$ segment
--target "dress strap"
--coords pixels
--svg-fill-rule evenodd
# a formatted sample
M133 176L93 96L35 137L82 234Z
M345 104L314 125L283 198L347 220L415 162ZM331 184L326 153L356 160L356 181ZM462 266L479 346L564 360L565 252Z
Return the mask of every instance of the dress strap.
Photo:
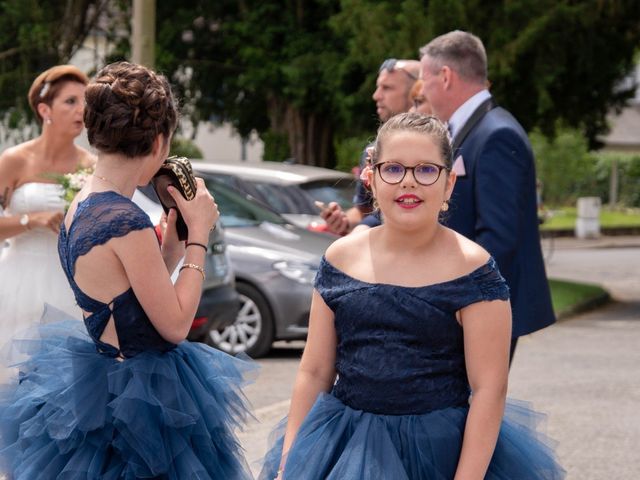
M79 203L68 230L62 224L58 247L60 259L64 270L73 289L77 300L80 307L89 312L97 312L106 304L93 299L82 292L74 281L76 259L86 254L93 248L107 243L110 239L124 236L133 231L149 228L153 228L151 221L145 212L128 198L112 191L91 193L86 199Z

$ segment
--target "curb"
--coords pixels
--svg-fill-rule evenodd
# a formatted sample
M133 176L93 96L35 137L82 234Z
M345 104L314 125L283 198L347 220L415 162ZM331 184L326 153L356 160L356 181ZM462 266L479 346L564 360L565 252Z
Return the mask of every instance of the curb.
M635 236L640 235L640 226L621 226L619 227L608 227L600 228L600 235L613 237L618 236ZM575 237L575 228L547 229L540 228L540 234L542 238L547 238L552 237L556 238L567 237Z
M569 308L557 313L556 316L557 321L561 321L569 319L578 314L597 309L614 301L608 291L604 291L604 292L592 298L590 298L582 302L576 304Z

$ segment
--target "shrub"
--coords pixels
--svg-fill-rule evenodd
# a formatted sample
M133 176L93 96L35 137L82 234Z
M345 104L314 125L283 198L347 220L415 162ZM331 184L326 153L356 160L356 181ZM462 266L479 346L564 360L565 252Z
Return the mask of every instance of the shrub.
M334 142L336 154L336 169L347 172L351 172L353 167L357 166L359 163L361 155L364 149L373 138L374 137L348 137Z
M182 137L174 136L171 143L170 150L170 155L174 155L186 157L192 159L202 159L203 155L202 151L198 148L192 140Z

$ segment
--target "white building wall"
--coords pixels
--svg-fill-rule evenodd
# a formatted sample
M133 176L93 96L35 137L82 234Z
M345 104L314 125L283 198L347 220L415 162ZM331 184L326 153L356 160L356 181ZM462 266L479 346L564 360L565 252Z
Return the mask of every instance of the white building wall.
M257 162L262 160L264 148L263 142L258 137L254 132L245 143L230 124L215 125L208 122L206 123L201 123L198 127L194 142L200 149L203 153L205 161L214 163L218 162L222 163L226 163L238 161Z

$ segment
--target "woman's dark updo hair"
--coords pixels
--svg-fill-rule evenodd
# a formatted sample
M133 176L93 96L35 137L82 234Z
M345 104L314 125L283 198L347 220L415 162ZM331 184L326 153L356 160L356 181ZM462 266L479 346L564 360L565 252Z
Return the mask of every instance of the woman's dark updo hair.
M151 153L153 142L159 133L169 140L177 125L178 113L174 97L169 84L166 78L143 66L126 62L117 62L104 67L87 87L85 95L86 103L84 114L84 122L87 129L89 143L98 150L105 153L121 153L128 157L144 156Z
M426 116L419 113L412 112L399 114L391 118L380 127L373 147L370 152L372 166L379 161L384 143L385 139L392 134L398 132L414 132L429 135L441 153L445 166L450 170L452 166L452 148L447 128L436 116Z

